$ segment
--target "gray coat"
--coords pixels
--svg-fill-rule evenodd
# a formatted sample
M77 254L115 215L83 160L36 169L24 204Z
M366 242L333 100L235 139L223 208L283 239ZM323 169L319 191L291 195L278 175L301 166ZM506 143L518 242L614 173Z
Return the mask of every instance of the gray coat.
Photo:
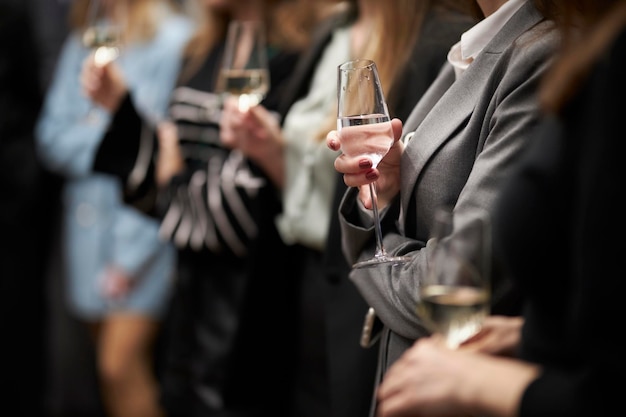
M379 361L379 380L390 365L417 339L427 333L416 315L417 288L427 266L433 211L443 205L454 205L456 220L463 221L468 208L475 206L491 211L495 198L513 164L527 146L539 115L536 99L536 90L557 44L556 34L529 1L516 13L456 82L452 66L446 63L436 80L416 106L404 125L406 148L402 158L400 204L385 211L383 219L384 246L392 254L410 254L413 258L409 264L388 269L376 268L353 270L350 277L370 306L374 308L383 325ZM373 229L359 224L356 204L357 190L352 188L345 194L340 209L344 253L352 263L361 258L371 257L374 252ZM500 294L494 292L494 300L497 305Z

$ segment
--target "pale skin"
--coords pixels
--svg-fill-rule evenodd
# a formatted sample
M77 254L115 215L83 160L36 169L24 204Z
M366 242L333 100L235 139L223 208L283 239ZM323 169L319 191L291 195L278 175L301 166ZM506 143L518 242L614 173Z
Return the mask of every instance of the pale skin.
M378 208L381 210L387 206L399 192L400 178L400 162L404 147L404 143L400 140L402 132L402 123L399 119L395 118L391 120L394 137L394 143L377 167L373 169L371 159L360 157L351 157L341 154L335 159L334 166L337 171L343 174L345 184L350 187L359 187L359 198L367 209L371 209L371 196L368 184L376 182ZM340 132L333 130L326 136L327 146L334 151L339 151L341 144Z
M540 373L540 368L535 365L507 357L492 356L492 352L510 352L515 348L511 344L518 340L522 320L518 318L497 317L489 319L485 325L484 332L492 334L483 338L479 336L471 340L456 350L452 350L446 347L443 339L436 336L420 339L388 370L382 383L378 388L377 397L379 401L377 417L449 417L465 415L487 417L514 417L518 415L519 404L524 390ZM501 334L504 339L500 340L496 334ZM471 346L478 342L480 346Z
M220 126L220 140L227 147L237 149L260 166L278 188L282 188L284 184L284 152L285 144L280 125L276 117L262 105L256 105L243 112L239 109L235 97L225 101Z
M483 353L494 355L515 357L515 351L519 345L521 336L521 331L524 320L520 317L489 316L486 319L480 332L461 345L460 349L468 352Z

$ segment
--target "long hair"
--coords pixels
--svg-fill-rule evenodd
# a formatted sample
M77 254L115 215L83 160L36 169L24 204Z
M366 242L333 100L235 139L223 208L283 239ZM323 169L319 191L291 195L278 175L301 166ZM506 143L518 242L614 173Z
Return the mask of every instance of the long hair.
M558 113L574 94L585 79L596 60L600 57L617 34L626 24L626 0L554 0L539 2L538 8L551 15L562 35L562 42L561 51L557 60L545 77L539 92L539 98L543 111L554 113Z
M196 18L197 22L197 29L188 42L185 47L184 53L185 63L179 75L179 81L184 81L192 77L204 61L209 52L220 40L225 38L230 15L227 10L212 9L200 4L201 0L191 0L190 14Z
M314 1L308 0L265 0L262 18L268 31L267 35L268 43L272 46L282 50L301 50L308 45L312 28L323 17L327 10L326 5L337 2L334 0ZM229 8L217 9L206 7L201 0L191 0L192 6L191 14L197 18L198 28L186 46L184 53L185 59L185 65L182 70L180 79L183 81L193 76L202 64L211 50L226 38L226 34L229 23L233 18Z
M389 0L385 1L373 0L363 0L367 2L368 11L373 17L373 26L362 50L352 51L352 58L365 58L374 60L378 68L380 78L391 112L395 101L394 92L402 95L402 88L396 88L396 83L400 81L399 76L404 70L413 51L414 45L418 42L425 20L429 13L445 13L453 11L461 15L474 17L477 21L484 16L474 0ZM336 127L336 107L317 135L319 140L323 140L328 132ZM354 13L358 13L358 0L353 0L352 5L355 9Z
M362 56L372 58L377 64L385 91L388 93L387 98L392 105L395 100L394 92L401 93L402 89L397 89L395 84L399 81L399 75L406 66L413 51L413 46L417 43L427 16L431 13L442 13L447 14L452 11L478 18L483 16L475 1L461 0L390 0L383 2L376 0L367 0L371 8L377 7L375 26L371 32L372 36L366 44L365 50L356 52Z
M395 80L404 67L409 58L413 45L417 40L426 15L433 1L429 0L418 1L412 0L391 0L374 13L374 24L369 37L364 44L363 51L352 51L356 55L352 58L368 58L375 61L379 71L381 82L386 92L393 90ZM374 0L365 0L372 4L368 7L377 7L381 2Z

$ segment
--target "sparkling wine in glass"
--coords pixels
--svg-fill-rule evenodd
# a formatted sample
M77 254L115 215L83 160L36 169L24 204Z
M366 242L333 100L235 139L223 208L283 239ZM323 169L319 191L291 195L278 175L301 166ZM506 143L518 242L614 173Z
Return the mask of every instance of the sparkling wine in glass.
M233 20L229 24L223 60L218 82L218 90L223 92L227 96L237 97L239 110L243 112L260 103L266 95L270 87L270 81L265 34L265 28L262 22L253 20L247 21Z
M91 49L94 53L94 59L97 65L103 66L117 58L120 52L120 46L123 28L123 22L126 17L122 5L124 1L116 0L90 0L88 12L88 25L82 36L82 42L85 47Z
M118 58L120 51L120 47L124 22L126 15L123 5L124 0L89 0L89 4L87 14L87 26L82 35L82 42L84 46L92 51L95 64L99 66L103 66ZM93 113L94 107L93 104L89 110L86 120L91 122L95 116Z
M458 221L458 225L452 234L454 220L451 209L441 208L435 212L434 234L434 247L429 257L428 271L419 288L419 299L416 312L429 330L442 335L445 339L448 347L455 348L480 331L484 320L490 313L490 279L491 231L489 219L484 210L476 209L466 218Z
M338 68L338 112L337 129L341 135L341 152L350 157L362 156L370 159L374 168L376 167L394 143L391 121L375 62L365 59L358 59L343 63ZM370 267L382 264L397 264L408 262L410 257L389 255L383 247L382 234L376 197L375 183L370 183L369 187L372 198L372 208L374 219L376 241L377 247L375 255L370 259L358 262L352 268L359 268Z

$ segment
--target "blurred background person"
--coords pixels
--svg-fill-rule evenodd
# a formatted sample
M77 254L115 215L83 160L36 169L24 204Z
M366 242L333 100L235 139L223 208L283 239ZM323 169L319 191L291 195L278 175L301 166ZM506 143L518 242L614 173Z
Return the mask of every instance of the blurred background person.
M433 337L420 340L389 370L379 392L381 417L470 415L503 416L582 416L611 414L622 406L624 384L621 379L626 370L620 333L615 331L622 323L621 302L626 286L621 274L624 243L613 238L624 233L619 190L624 189L623 162L623 98L626 93L623 71L626 60L626 2L621 0L586 0L574 2L560 0L548 5L563 36L561 55L545 76L539 95L545 116L523 158L518 161L499 198L494 217L494 246L500 249L495 260L518 283L523 295L524 309L521 318L493 317L482 333L455 351L446 348ZM485 353L513 353L517 358L485 355Z
M63 234L62 239L66 295L71 313L87 326L93 338L98 380L106 413L111 416L162 416L158 401L153 355L160 322L170 294L175 254L173 246L158 239L158 223L122 202L123 190L117 178L92 172L88 168L96 148L112 118L105 108L95 106L81 91L80 77L83 61L103 52L101 48L94 52L83 44L83 36L91 23L90 0L75 0L70 11L71 32L64 43L36 128L37 153L47 168L65 178L63 193ZM153 120L163 116L179 67L182 50L193 29L193 22L182 14L177 3L164 0L104 0L107 16L102 20L120 23L122 28L119 56L116 60L135 91L138 108ZM124 12L116 12L118 5L124 5Z
M341 13L332 16L318 28L313 43L298 65L279 106L280 120L261 105L241 112L233 101L226 103L220 131L223 142L240 150L267 172L281 194L283 206L274 219L284 243L289 246L289 258L283 259L271 270L283 269L296 284L294 316L297 320L295 383L291 416L367 416L370 407L375 378L377 351L359 345L361 330L368 306L348 278L350 267L341 253L339 228L336 215L340 200L346 188L342 178L333 168L335 153L326 148L324 140L328 132L337 126L337 67L346 60L367 57L377 62L391 113L404 119L437 75L451 46L475 23L467 2L394 0L390 2L356 0L343 3Z
M376 248L371 211L371 201L368 185L375 181L385 247L389 254L410 256L410 261L398 266L353 269L350 278L385 326L381 337L380 378L384 375L389 366L419 338L429 334L425 319L417 314L416 306L420 299L418 290L429 270L434 245L427 242L433 236L434 214L443 207L452 207L454 227L448 239L461 243L464 239L465 226L475 220L476 213L491 213L503 180L530 141L530 132L540 119L536 93L542 76L549 66L559 39L542 8L527 0L482 0L477 2L485 18L464 33L451 49L438 77L416 105L403 126L399 119L392 120L395 143L375 169L367 159L348 157L341 153L334 162L336 167L349 187L340 206L343 253L351 263L371 258ZM519 315L519 296L508 280L493 279L491 283L490 309L496 314ZM331 149L340 150L343 131L330 131L327 141Z
M169 122L161 123L148 142L141 139L142 126L150 122L139 114L131 99L134 95L113 63L100 70L92 66L85 67L85 78L96 77L102 82L85 88L88 94L114 113L114 119L93 163L94 170L116 174L126 184L135 167L136 156L147 150L153 154L140 185L126 195L128 202L139 205L148 198L154 203L142 208L160 221L161 235L175 244L178 250L177 278L174 297L168 313L161 370L163 402L170 416L249 416L284 415L288 401L285 396L292 386L292 347L295 329L290 305L293 301L293 277L275 264L284 261L284 247L272 221L279 206L276 190L263 171L236 152L222 146L219 140L219 125L223 93L218 84L229 23L235 20L255 20L263 23L267 32L270 88L262 103L269 109L275 109L299 55L308 44L311 29L326 10L326 3L288 0L213 0L194 3L194 14L203 20L185 49L184 63L170 101ZM274 382L267 384L269 375Z

